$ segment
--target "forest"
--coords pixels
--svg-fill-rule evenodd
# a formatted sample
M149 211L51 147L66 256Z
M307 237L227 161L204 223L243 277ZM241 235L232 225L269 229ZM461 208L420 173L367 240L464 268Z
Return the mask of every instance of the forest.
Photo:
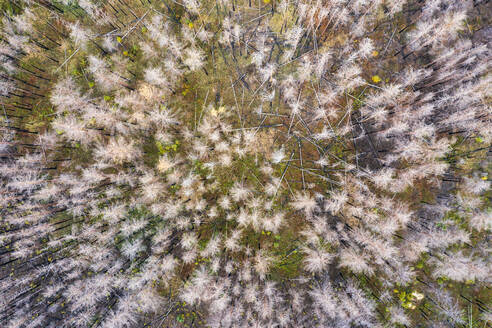
M0 328L93 328L228 327L425 328L492 328L492 75L492 2L481 0L0 0Z

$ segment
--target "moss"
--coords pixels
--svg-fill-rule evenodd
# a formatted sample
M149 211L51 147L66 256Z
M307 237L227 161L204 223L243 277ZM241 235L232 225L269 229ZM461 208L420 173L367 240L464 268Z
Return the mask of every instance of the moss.
M210 171L206 166L205 168L204 163L199 160L196 160L193 164L193 172L203 178L207 177L210 173ZM232 184L231 185L232 187Z
M289 5L284 13L276 12L274 14L270 20L269 22L270 28L276 33L281 35L281 31L284 32L289 29L294 25L295 20L294 16L295 12L295 8L293 5Z
M16 3L16 5L13 5L11 1L1 1L0 4L0 9L7 14L11 16L21 14L23 10L22 5L20 6Z
M450 220L458 224L460 224L464 222L465 221L463 217L461 217L457 211L448 211L443 218L443 221Z
M490 146L490 145L485 144L484 140L479 135L472 138L465 138L462 136L458 136L455 141L451 146L451 151L446 154L441 160L456 166L463 171L468 172L480 169L480 164L487 156L487 152Z
M246 181L254 186L259 187L258 177L260 180L262 175L256 163L255 156L251 155L246 155L240 158L235 157L230 167L217 167L215 170L215 176L219 184L218 191L226 195L235 182Z
M73 217L67 213L65 212L61 212L51 218L50 222L54 225L55 229L58 229L60 230L58 230L53 233L53 239L58 238L66 235L71 233L72 227L71 229L71 225L69 225L66 223L73 219ZM62 229L58 228L61 228L66 225L67 226ZM66 222L64 223L59 223L61 222Z
M339 158L343 158L344 156L344 152L345 152L347 148L340 142L334 142L329 148L329 152ZM341 162L340 164L342 164Z
M411 185L406 187L404 191L399 193L398 194L399 199L406 202L411 205L412 208L416 209L420 208L422 202L423 203L431 204L435 203L436 190L429 181L425 180L417 180Z
M302 265L303 255L296 249L291 249L291 254L283 260L276 262L270 271L272 280L281 282L286 280L293 279L299 277L302 271Z
M159 156L163 153L163 148L162 146L162 150L159 146L159 145L163 146L162 145L151 136L152 137L146 138L146 143L142 146L144 153L144 163L150 167L155 167L157 164L159 160Z
M437 223L437 226L444 230L446 230L449 225L452 225L464 230L469 230L466 219L462 214L457 211L452 210L446 213L440 222Z
M352 107L354 111L356 111L360 109L364 104L364 98L365 98L364 94L359 94L361 95L353 95L354 98L353 99L352 97L353 101Z
M302 270L302 261L304 256L299 250L300 245L298 242L298 234L300 226L298 222L294 221L288 226L289 228L284 229L277 234L271 234L269 235L265 234L265 247L271 249L276 260L270 271L271 278L276 281L282 281L292 279L299 276Z
M420 191L421 198L421 202L431 204L435 202L436 194L431 188L423 187Z
M23 121L25 121L24 125L28 130L35 131L39 131L47 128L55 116L55 111L53 106L45 102L39 102L41 103L34 104L32 114L28 118Z

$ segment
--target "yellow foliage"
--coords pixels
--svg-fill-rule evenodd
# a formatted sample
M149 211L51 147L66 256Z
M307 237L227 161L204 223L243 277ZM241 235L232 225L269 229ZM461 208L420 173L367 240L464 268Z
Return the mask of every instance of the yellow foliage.
M213 108L211 111L211 115L216 117L217 116L221 113L225 112L226 108L223 106L221 106L217 109Z

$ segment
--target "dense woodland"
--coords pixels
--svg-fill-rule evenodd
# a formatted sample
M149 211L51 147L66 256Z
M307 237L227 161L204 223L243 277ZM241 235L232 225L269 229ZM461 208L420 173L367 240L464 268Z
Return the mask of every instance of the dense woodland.
M0 193L0 327L95 328L185 327L470 328L492 327L492 190L492 125L491 94L492 4L487 1L453 0L0 0Z

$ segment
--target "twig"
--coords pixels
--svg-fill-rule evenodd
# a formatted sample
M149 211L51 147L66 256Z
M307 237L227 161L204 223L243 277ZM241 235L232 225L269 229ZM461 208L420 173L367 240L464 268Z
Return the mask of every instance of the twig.
M210 89L208 89L207 92L205 100L204 99L203 109L200 114L200 116L198 122L198 124L195 120L195 130L196 132L197 123L198 125L200 123L202 116L206 108L205 108L209 93Z
M134 26L127 31L122 37L121 39L123 40L129 33L135 29L138 25L145 17L149 12L151 10L148 10L134 25Z
M76 49L74 53L67 58L55 71L56 72L61 68L80 50L80 47Z
M234 100L235 98L236 109L238 113L239 121L242 128L243 126L243 125L240 112L239 109L239 108L235 91L235 88L233 83L232 78L230 78L231 82L231 86L233 90Z
M273 200L275 199L279 188L286 173L290 165L292 159L295 153L295 149L294 151L292 151L290 158L283 172L280 180L278 184L274 195Z
M389 41L386 46L382 54L383 55L385 54L390 44L391 43L395 33L397 29L396 27L392 34Z
M303 166L302 149L300 140L298 140L299 153L300 157L300 163L302 170L301 169L302 180L303 190L305 190L305 180Z

